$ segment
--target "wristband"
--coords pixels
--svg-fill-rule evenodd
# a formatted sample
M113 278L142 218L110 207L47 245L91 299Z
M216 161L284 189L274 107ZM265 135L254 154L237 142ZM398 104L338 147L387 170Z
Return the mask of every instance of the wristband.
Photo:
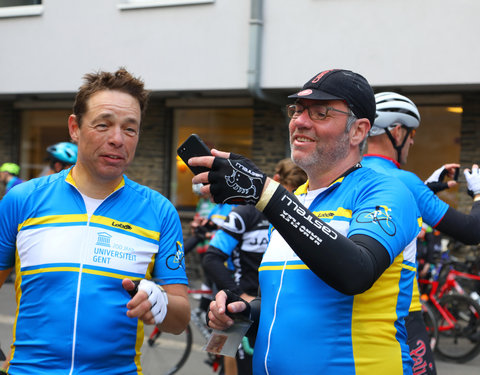
M256 207L259 211L263 212L263 211L275 192L279 185L280 185L277 181L271 180L270 180L268 185L265 189L260 198L260 199L256 205Z

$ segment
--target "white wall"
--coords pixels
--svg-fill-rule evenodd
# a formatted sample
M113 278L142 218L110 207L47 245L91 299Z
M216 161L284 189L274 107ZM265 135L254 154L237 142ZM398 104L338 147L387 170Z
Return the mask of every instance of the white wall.
M43 15L33 17L0 19L0 93L49 92L74 92L81 83L81 78L84 73L99 69L113 70L120 66L125 66L134 73L143 77L148 88L156 90L172 90L212 88L245 88L247 80L249 1L219 0L212 4L132 10L119 10L117 6L120 0L45 0Z
M42 16L15 18L0 18L0 94L75 92L84 73L100 69L113 70L122 65L145 79L148 88L159 91L246 89L248 67L250 0L217 0L212 4L132 10L118 10L119 0L45 0ZM297 88L316 73L327 68L341 67L361 72L374 86L437 85L480 85L480 48L478 48L480 1L476 0L264 0L264 33L262 61L262 88Z
M289 87L292 83L305 82L318 72L328 68L341 67L360 72L375 86L416 85L480 84L480 50L478 46L480 33L480 1L474 0L267 0L265 10L265 50L263 70L263 85L267 87Z

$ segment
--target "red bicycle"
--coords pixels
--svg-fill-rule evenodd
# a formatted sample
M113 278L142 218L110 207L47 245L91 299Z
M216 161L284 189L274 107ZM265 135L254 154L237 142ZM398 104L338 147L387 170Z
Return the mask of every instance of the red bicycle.
M480 275L460 271L454 268L459 267L463 264L449 258L447 253L445 258L438 263L430 279L418 279L424 305L424 316L428 315L430 320L426 323L427 329L433 338L433 342L435 346L435 353L444 359L462 363L473 359L480 351L480 306L469 295L459 280L480 281Z

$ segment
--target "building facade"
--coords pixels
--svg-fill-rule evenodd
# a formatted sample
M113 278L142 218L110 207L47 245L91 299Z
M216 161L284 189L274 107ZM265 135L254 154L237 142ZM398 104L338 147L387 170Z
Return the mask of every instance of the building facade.
M0 135L0 162L13 161L22 165L21 177L27 179L39 176L45 163L45 148L52 143L68 140L67 119L83 75L96 70L114 70L122 66L144 79L152 96L144 123L135 160L127 172L130 177L161 192L172 200L186 222L191 216L197 198L191 192L191 174L176 156L175 149L191 133L198 133L210 146L247 155L264 171L272 174L275 163L289 153L287 120L284 109L287 95L294 92L319 71L331 68L351 69L364 75L377 92L389 90L405 94L418 104L423 119L407 167L425 180L433 170L448 162L459 162L465 168L480 160L480 89L479 50L473 47L480 29L476 16L480 11L480 3L474 0L402 0L149 0L46 0L42 1L0 0L0 119L3 131ZM444 193L443 199L467 211L471 204L461 173L459 189Z

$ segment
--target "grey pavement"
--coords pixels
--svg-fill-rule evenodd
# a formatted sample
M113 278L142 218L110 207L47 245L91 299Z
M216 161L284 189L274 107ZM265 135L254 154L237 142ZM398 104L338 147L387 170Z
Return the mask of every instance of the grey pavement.
M12 330L16 307L14 295L13 283L6 283L0 290L0 343L4 352L7 351L12 339ZM211 368L203 362L207 357L205 353L201 349L204 344L204 338L192 323L194 342L192 351L185 365L177 374L182 375L209 375L214 374ZM471 361L464 364L450 363L444 362L437 359L436 362L438 375L480 375L480 355ZM182 345L170 345L169 348L174 355L181 350ZM164 369L158 368L157 374L161 374ZM192 299L192 307L196 306L196 301ZM173 339L168 342L172 343Z

